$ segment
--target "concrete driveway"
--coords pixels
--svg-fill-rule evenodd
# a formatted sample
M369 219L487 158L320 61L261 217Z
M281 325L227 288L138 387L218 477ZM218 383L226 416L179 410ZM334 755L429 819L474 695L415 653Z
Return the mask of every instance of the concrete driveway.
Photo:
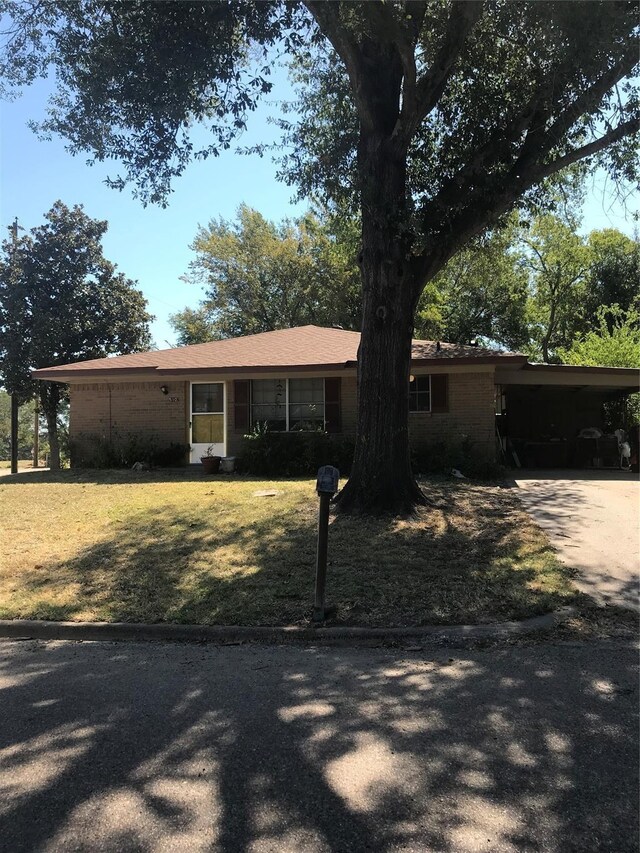
M0 850L7 853L391 853L638 853L637 649L621 643L491 648L483 650L277 647L0 641Z
M562 561L579 571L575 584L601 604L615 604L640 611L639 586L640 564L640 483L636 474L618 471L521 471L516 478L519 496L532 516L547 533Z

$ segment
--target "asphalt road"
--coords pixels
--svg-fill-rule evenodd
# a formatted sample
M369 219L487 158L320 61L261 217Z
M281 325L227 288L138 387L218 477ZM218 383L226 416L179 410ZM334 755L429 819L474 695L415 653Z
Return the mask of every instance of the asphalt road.
M586 471L561 471L519 471L516 481L519 496L535 520L545 529L563 561L577 570L576 585L600 604L613 604L640 611L640 482L637 474L619 471L600 470Z
M638 850L637 651L621 644L509 647L479 651L152 644L1 641L0 646L0 847L3 853L131 851L255 853L378 851L493 851L616 851Z

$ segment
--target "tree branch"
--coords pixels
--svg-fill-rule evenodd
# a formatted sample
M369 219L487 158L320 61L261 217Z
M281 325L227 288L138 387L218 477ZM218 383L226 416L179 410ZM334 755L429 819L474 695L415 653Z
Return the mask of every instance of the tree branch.
M626 53L590 87L572 102L568 108L563 111L547 131L552 140L556 142L560 141L564 135L581 116L593 110L610 90L614 88L619 81L630 74L638 63L638 46L635 41Z
M635 118L621 124L603 136L550 162L539 167L534 173L530 186L537 183L550 175L567 167L580 160L590 157L621 139L639 132L640 128L640 118Z
M509 211L522 194L545 178L580 160L590 157L621 139L640 131L640 118L634 118L622 124L595 140L545 164L531 164L528 169L520 169L518 161L501 181L501 186L493 195L483 187L475 192L475 203L467 198L468 203L460 213L448 220L441 220L440 231L434 239L434 244L414 259L413 269L418 285L422 290L424 282L437 273L458 249L462 245L498 220L500 216ZM465 199L465 191L463 187L459 193ZM433 208L431 203L426 210Z
M326 2L326 0L305 0L305 4L314 18L320 30L329 41L344 63L349 77L354 98L360 119L364 128L373 129L375 121L370 102L363 90L363 84L365 75L362 51L347 29L340 20L341 2Z
M416 73L414 48L412 44L410 75L407 79L407 69L408 63L404 56L404 51L400 51L405 69L405 94L400 118L394 136L401 146L407 146L418 127L438 102L452 74L470 32L482 14L484 5L480 0L455 0L451 5L451 10L443 43L430 69L416 81Z

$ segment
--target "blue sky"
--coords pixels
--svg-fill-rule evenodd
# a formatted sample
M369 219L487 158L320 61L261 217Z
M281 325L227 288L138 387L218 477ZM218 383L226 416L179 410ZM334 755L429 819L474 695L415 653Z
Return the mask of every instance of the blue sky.
M72 156L65 151L63 140L40 141L27 125L28 120L43 118L51 84L41 80L25 91L17 101L0 104L0 225L3 237L15 216L27 230L41 223L43 215L58 198L68 205L83 204L88 215L109 221L109 229L104 241L105 255L128 276L137 280L149 303L150 311L157 317L151 332L161 349L174 343L175 335L168 322L168 315L188 305L195 306L201 297L201 290L180 280L193 256L189 248L199 226L216 217L232 218L238 206L244 201L270 218L277 219L301 211L305 205L291 205L292 190L275 179L276 168L269 157L249 157L229 151L216 158L191 165L176 182L167 208L143 207L127 189L120 193L103 185L106 176L118 174L117 163L88 166L83 155ZM610 196L605 175L591 180L582 231L613 226L631 235L633 228L631 217ZM249 120L249 127L239 144L249 145L279 138L277 129L268 124L268 116L278 114L278 101L291 96L284 69L275 69L273 91Z

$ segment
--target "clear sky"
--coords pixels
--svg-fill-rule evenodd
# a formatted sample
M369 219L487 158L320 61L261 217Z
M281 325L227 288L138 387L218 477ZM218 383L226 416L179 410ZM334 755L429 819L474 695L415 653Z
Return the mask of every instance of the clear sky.
M26 90L18 101L0 104L0 225L3 237L15 216L27 230L41 223L43 216L58 198L68 205L83 204L88 215L109 221L109 229L104 241L105 255L128 276L137 280L149 303L150 311L157 317L151 331L161 349L176 340L167 316L187 306L195 306L202 295L199 289L180 280L193 256L189 248L199 226L216 217L232 218L243 201L274 220L301 211L304 205L291 205L292 189L276 180L276 168L269 155L262 158L240 155L231 150L207 161L192 164L175 183L168 208L143 207L126 188L122 193L104 186L105 176L118 174L117 163L88 166L84 157L67 154L62 140L40 141L27 125L28 120L43 118L50 84L42 80ZM633 228L632 218L610 197L604 175L592 180L582 231L613 226L631 235ZM279 112L277 101L291 97L285 72L278 68L273 77L274 89L258 110L249 117L248 130L239 143L245 145L278 139L278 131L266 120Z

